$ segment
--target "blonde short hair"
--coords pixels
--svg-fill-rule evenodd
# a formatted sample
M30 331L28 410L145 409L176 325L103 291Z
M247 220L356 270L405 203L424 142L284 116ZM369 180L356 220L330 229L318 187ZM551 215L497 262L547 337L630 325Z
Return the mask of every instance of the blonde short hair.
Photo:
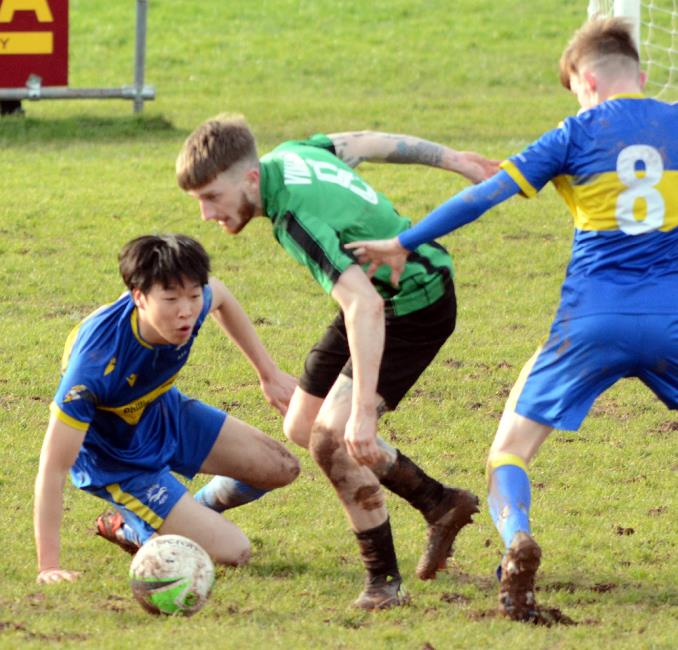
M563 86L569 90L571 86L570 78L573 73L578 73L585 62L593 65L616 61L626 68L632 66L638 70L639 60L639 54L632 35L632 28L629 21L621 17L605 18L596 17L590 20L576 31L562 55L560 61L560 80Z
M185 191L198 189L213 181L219 174L228 170L234 165L244 161L256 164L258 160L255 139L244 117L240 115L224 115L208 120L197 128L186 140L176 162L176 174L178 185Z

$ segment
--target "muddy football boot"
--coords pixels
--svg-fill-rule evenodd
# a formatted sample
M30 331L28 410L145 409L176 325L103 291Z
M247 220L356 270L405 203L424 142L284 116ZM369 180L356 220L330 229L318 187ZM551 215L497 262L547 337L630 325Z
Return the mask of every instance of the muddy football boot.
M517 532L501 563L501 571L499 601L499 613L507 618L518 621L539 622L541 616L535 600L535 575L540 564L541 550L539 546L527 533Z
M405 591L400 577L384 576L380 576L371 579L367 577L364 590L353 604L354 607L369 610L374 610L406 605L410 603L410 597Z
M108 510L98 516L96 520L96 534L117 545L125 551L133 555L139 550L140 545L125 538L122 529L124 524L124 520L120 512Z
M436 511L443 513L432 521L429 521L427 546L418 563L415 574L422 580L434 579L438 570L443 570L446 566L447 559L452 553L454 540L461 529L466 525L472 523L472 515L479 512L478 506L479 502L478 497L468 491L451 488L445 488L445 493Z

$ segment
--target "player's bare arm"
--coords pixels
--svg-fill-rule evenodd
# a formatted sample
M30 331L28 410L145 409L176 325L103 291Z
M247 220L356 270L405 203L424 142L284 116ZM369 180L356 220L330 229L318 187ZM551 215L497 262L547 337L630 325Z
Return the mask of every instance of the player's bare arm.
M492 207L508 199L519 192L520 188L506 171L502 171L482 183L465 189L434 210L416 225L390 240L357 241L347 244L347 248L353 249L358 260L363 264L369 263L368 274L373 274L381 264L386 264L392 268L391 283L396 286L408 255L420 245L431 241L475 220Z
M366 131L329 134L330 138L334 144L336 155L350 166L355 167L365 161L401 164L420 164L439 168L461 174L471 182L477 183L490 177L498 171L499 161L489 160L477 153L457 151L449 147L413 136Z
M76 459L86 433L59 421L56 416L51 415L41 450L38 472L35 485L34 518L34 525L38 565L37 583L52 583L75 580L81 573L60 568L60 530L63 512L63 492L67 474Z
M246 357L258 375L262 391L267 401L283 415L287 412L288 405L296 386L296 380L290 375L280 370L266 350L249 318L237 300L220 280L210 277L210 285L213 295L212 309L211 314L227 335L238 347Z
M351 411L345 430L345 440L349 454L358 463L370 466L380 461L381 455L376 438L378 396L376 391L380 364L383 351L385 330L383 301L376 291L363 271L357 266L352 266L343 272L334 286L331 295L341 306L344 316L353 366L353 385Z

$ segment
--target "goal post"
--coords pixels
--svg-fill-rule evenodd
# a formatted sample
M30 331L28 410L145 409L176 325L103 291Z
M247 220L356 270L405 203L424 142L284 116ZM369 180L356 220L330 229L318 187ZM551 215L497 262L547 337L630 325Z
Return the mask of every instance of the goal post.
M646 92L650 95L670 101L678 101L678 0L588 0L588 15L613 15L626 17L633 25L633 35L641 57L641 64L648 76Z
M632 23L634 40L637 47L640 47L640 29L641 7L641 0L589 0L588 9L588 15L591 17L597 14L620 16L626 17Z

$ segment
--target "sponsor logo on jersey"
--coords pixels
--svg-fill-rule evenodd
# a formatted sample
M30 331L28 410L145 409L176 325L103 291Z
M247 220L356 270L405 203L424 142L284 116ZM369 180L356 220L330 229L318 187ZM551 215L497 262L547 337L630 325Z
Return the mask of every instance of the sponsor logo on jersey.
M98 405L98 409L115 413L130 425L136 425L140 420L147 406L163 394L171 389L176 379L177 373L153 390L127 404L116 406L110 406Z
M137 378L137 374L133 373L126 377L126 380L129 386L132 387L135 385Z

